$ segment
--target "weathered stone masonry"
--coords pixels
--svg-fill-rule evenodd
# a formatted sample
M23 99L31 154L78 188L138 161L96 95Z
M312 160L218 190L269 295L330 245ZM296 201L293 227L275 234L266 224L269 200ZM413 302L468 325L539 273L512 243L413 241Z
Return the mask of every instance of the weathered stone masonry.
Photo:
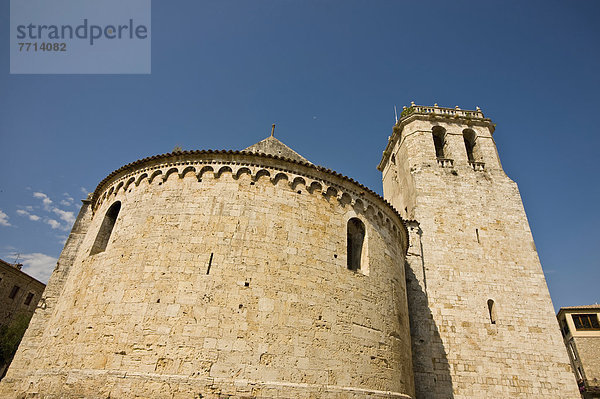
M272 136L241 152L199 151L170 153L136 161L108 175L84 204L19 351L0 388L0 398L214 398L237 397L292 398L412 398L425 399L508 398L579 398L579 393L555 319L548 291L516 183L503 172L493 138L494 125L479 111L412 105L404 110L380 162L385 199L350 179L311 163Z
M24 345L2 386L3 392L48 397L191 397L198 394L212 398L220 395L277 397L412 397L414 393L403 261L407 238L402 220L380 197L346 178L313 165L247 153L195 152L158 156L124 167L101 183L78 220L78 227L88 225L85 237L71 237L79 245L66 280L53 277L55 291L62 291L54 306L39 311L37 327L26 338L40 345ZM357 272L346 269L347 221L355 216L365 224L368 258ZM108 210L118 200L122 204L105 251L89 255Z
M479 111L413 106L407 109L394 130L379 166L382 172L385 197L409 219L410 245L407 257L407 280L416 390L418 398L578 398L578 394L554 315L551 301L517 186L502 170L492 135L495 126Z

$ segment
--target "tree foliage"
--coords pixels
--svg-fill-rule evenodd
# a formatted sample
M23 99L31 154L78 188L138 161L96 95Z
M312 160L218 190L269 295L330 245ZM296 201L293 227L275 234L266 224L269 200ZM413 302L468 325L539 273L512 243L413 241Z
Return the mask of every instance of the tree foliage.
M10 362L15 354L23 336L27 328L32 315L21 313L14 318L10 324L0 327L0 367Z

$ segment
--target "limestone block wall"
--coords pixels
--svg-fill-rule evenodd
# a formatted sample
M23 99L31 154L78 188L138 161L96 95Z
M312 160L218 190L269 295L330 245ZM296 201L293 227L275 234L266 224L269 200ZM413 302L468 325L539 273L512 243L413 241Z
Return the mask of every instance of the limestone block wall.
M1 397L81 398L304 397L355 397L408 398L414 396L410 337L403 262L407 243L406 228L394 210L372 192L344 177L311 165L245 153L194 152L153 157L121 168L100 184L91 201L89 222L51 315L38 318L38 326L28 337L0 387ZM346 269L347 221L354 216L365 224L368 258L357 272ZM122 204L105 251L89 255L107 211L117 200Z
M502 170L491 135L492 129L489 120L470 121L450 118L431 119L427 116L415 116L401 122L401 127L388 146L395 152L397 172L387 156L380 166L383 172L385 197L398 209L407 209L407 214L417 221L410 225L410 245L407 258L407 279L417 398L540 398L575 398L579 396L560 335L549 294L517 186ZM466 127L477 131L481 159L485 164L484 170L476 170L468 162L462 132ZM437 163L432 134L433 125L446 129L447 150L454 162L451 166ZM392 175L407 172L412 176L393 181ZM491 299L493 306L491 314L488 303ZM397 192L411 193L401 197Z
M44 330L49 320L52 316L76 256L78 253L80 245L87 232L87 228L91 219L90 202L88 199L82 201L82 206L59 258L56 266L51 276L45 289L36 303L35 312L21 342L18 350L11 364L11 370L27 370L33 367L32 362L36 357L37 348L44 345L42 341Z

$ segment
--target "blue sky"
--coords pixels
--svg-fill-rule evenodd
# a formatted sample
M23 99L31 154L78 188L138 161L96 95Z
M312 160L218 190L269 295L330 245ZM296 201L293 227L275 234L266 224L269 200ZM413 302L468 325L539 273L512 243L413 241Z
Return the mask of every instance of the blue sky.
M0 3L0 168L0 258L13 262L17 253L27 270L44 281L49 276L78 210L80 199L111 171L139 158L171 151L177 144L186 149L242 149L269 135L272 122L277 124L276 136L311 161L348 175L381 194L381 177L376 168L394 122L393 107L414 103L474 109L478 105L497 125L495 137L505 172L519 185L555 307L600 302L599 236L600 194L598 172L600 137L594 120L600 109L600 24L600 1L464 1L440 2L376 1L278 1L154 1L152 5L152 73L148 75L9 75L9 1Z

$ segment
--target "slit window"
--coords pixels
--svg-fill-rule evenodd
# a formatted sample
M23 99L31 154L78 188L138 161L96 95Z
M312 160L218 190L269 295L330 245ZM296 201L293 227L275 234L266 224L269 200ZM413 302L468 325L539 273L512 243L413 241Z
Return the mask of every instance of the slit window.
M600 325L598 319L598 314L579 314L577 315L572 315L573 320L576 330L600 330Z
M211 253L210 256L207 269L206 274L209 275L213 259L213 257L214 253Z
M445 129L438 126L435 126L432 131L434 144L437 158L443 158L441 159L447 158L446 143L446 134Z
M9 296L10 299L14 299L17 295L20 289L20 287L16 285L14 285L9 295Z
M108 209L91 250L90 255L93 255L105 251L120 210L121 206L121 202L117 201Z
M489 315L491 324L496 324L496 312L494 300L490 299L487 302Z
M34 294L29 292L23 304L27 306L30 305L34 296Z
M361 269L363 256L364 256L365 226L361 220L357 218L352 218L348 221L347 228L347 268L350 270L357 271Z

